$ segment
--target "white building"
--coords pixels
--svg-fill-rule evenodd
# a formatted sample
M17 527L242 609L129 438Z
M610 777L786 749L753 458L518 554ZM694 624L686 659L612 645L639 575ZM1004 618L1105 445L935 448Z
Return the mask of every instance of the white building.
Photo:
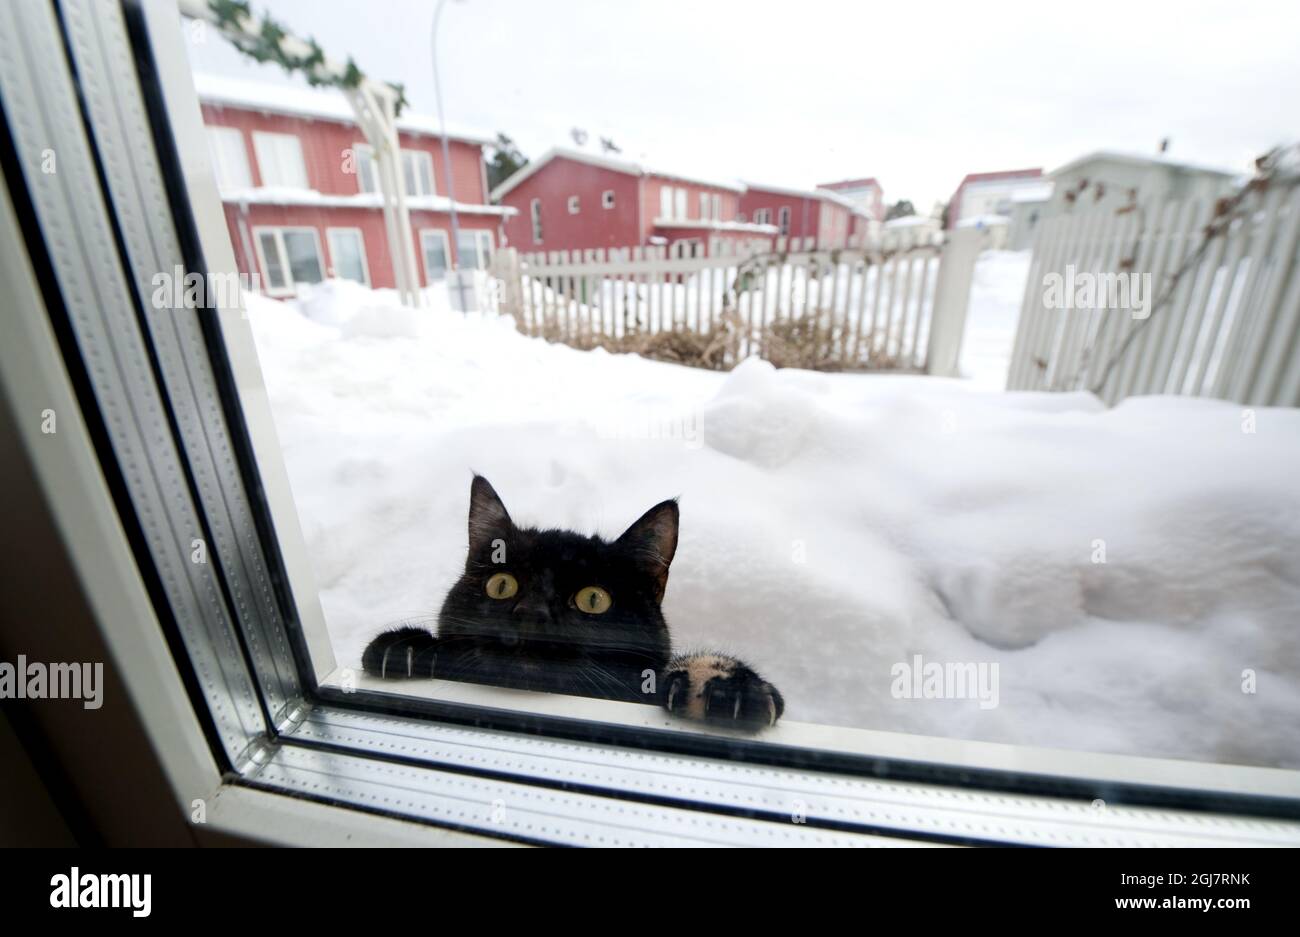
M883 224L881 247L886 250L902 250L925 245L936 245L942 243L942 226L939 219L927 216L911 215L887 221Z
M1051 214L1077 206L1094 205L1101 201L1122 204L1135 198L1142 203L1176 200L1200 199L1211 200L1233 192L1246 173L1178 161L1163 155L1148 156L1105 151L1098 151L1071 161L1050 173L1049 178L1056 184L1048 207Z

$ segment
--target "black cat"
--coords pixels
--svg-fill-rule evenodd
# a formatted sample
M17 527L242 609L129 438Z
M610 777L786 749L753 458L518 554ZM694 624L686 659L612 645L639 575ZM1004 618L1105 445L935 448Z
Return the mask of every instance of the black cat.
M679 508L673 499L654 506L614 542L556 529L540 530L515 526L494 489L484 477L473 477L468 524L469 549L464 573L445 598L438 620L438 635L411 626L386 632L371 640L362 657L366 673L385 678L429 677L634 702L653 702L686 717L750 728L774 724L785 708L781 694L744 663L720 654L672 655L669 629L660 609L678 539Z

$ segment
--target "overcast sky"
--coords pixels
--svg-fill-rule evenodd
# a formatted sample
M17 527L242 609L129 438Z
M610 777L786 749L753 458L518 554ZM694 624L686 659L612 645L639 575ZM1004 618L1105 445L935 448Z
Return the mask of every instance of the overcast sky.
M908 197L922 213L948 196L967 172L1043 166L1046 171L1086 152L1103 148L1150 154L1168 136L1173 157L1245 170L1254 156L1277 142L1300 139L1300 4L1292 2L1180 2L990 3L667 0L466 0L446 5L439 39L440 67L448 121L512 136L531 157L556 144L571 145L571 127L614 139L627 156L704 174L801 187L849 177L877 176L889 202ZM349 55L371 77L404 82L414 110L435 113L430 47L433 0L266 0L256 3L302 37L315 36L329 56L342 61ZM287 81L280 69L252 64L219 40L188 44L196 70Z

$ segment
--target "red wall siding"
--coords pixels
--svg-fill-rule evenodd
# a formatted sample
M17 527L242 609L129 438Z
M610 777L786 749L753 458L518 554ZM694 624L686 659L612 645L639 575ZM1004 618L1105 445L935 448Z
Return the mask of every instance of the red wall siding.
M644 241L639 233L638 208L639 177L559 157L554 159L503 197L502 204L516 209L518 213L504 223L508 245L525 252L634 246ZM543 241L537 244L533 238L530 204L535 197L541 201ZM604 209L601 204L602 192L613 189L615 196L614 209ZM568 198L574 195L579 196L579 214L570 215L567 208Z
M310 188L326 194L351 195L360 191L356 175L343 170L345 152L366 139L358 128L334 122L252 111L231 107L203 104L202 109L205 124L234 127L243 131L246 152L255 187L263 185L253 146L252 134L256 131L295 134L300 139ZM486 204L488 200L484 187L482 167L482 149L480 145L452 139L449 144L457 201L469 204ZM440 138L399 132L399 141L402 148L426 151L433 157L436 194L447 196L447 177Z
M740 199L741 210L745 215L747 221L753 222L755 211L761 209L769 209L771 216L770 223L779 226L779 210L784 207L789 208L791 216L790 228L786 236L800 238L817 236L820 200L811 198L789 195L750 187Z
M643 190L644 196L641 235L640 243L656 232L654 221L661 217L661 190L666 187L685 189L687 193L686 218L690 220L702 219L699 202L699 193L720 195L721 221L734 221L740 208L740 192L657 176L650 176L645 179ZM701 236L707 240L708 232L701 232Z

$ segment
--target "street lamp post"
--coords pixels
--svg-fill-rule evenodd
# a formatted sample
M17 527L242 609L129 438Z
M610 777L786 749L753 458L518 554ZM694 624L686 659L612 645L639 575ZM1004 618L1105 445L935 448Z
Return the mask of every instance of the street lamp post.
M437 46L437 37L440 18L446 0L438 0L434 14L431 38L432 65L435 97L440 128L441 142L447 186L453 246L450 259L462 312L465 308L465 289L463 280L460 275L460 244L459 227L454 190L454 176L451 161L439 76L439 64Z

